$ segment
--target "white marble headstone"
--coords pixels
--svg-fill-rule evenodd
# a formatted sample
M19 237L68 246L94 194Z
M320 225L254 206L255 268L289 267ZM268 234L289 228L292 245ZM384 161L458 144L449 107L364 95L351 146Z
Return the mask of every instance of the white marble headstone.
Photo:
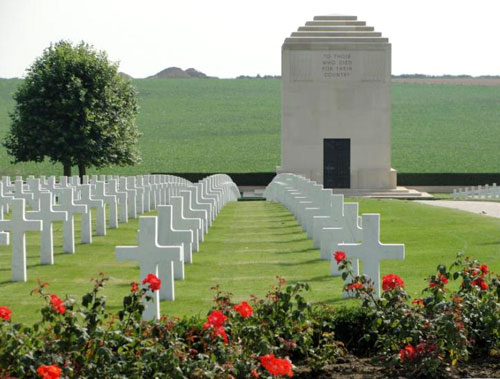
M183 262L183 251L182 246L160 246L157 239L158 235L157 218L153 216L144 216L139 218L138 246L117 246L115 250L117 261L138 261L140 268L140 281L142 282L150 272L158 276L162 282L161 290L167 293L168 300L175 300L174 283L174 262ZM159 301L160 295L158 291L153 292L153 300L145 304L145 309L143 313L143 320L149 320L159 319L160 313ZM161 272L158 268L162 268Z
M380 284L380 260L403 260L405 256L405 244L384 244L380 242L380 214L362 214L362 220L363 231L362 234L362 242L358 244L340 244L339 246L346 254L347 258L358 259L362 261L364 274L368 276L373 282L377 296L380 296L381 291Z
M53 245L53 223L57 221L62 221L67 222L68 218L67 212L61 211L53 211L52 194L49 192L39 192L40 208L38 211L32 211L26 212L26 218L30 220L38 220L42 222L42 228L40 248L40 263L43 265L50 265L54 264Z
M0 220L0 231L6 231L10 232L12 249L12 281L20 281L27 282L26 241L25 234L29 231L42 231L42 226L40 221L27 220L25 216L25 199L20 199L11 199L10 204L12 208L11 218L8 220Z

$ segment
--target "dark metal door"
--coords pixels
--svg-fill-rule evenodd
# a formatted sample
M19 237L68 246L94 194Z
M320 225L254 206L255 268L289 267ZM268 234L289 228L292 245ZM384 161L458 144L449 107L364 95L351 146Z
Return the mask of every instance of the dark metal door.
M350 188L350 139L324 139L324 188Z

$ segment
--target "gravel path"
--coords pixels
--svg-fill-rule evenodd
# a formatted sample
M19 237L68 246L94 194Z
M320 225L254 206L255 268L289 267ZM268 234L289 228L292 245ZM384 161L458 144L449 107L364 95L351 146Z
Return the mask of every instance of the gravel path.
M500 203L492 202L470 201L461 201L439 200L418 200L417 202L429 205L449 208L461 210L484 215L497 218L500 218Z

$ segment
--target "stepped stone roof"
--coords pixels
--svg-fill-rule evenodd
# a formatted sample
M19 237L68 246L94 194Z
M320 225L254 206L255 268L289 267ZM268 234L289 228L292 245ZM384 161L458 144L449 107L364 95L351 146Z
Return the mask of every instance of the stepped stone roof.
M389 44L388 38L384 38L380 32L375 32L373 27L366 25L366 22L357 20L357 16L347 15L324 15L314 17L313 21L306 22L305 26L299 27L297 31L292 33L291 36L285 39L284 45L325 43L330 44L340 43L344 44L348 43L361 44Z

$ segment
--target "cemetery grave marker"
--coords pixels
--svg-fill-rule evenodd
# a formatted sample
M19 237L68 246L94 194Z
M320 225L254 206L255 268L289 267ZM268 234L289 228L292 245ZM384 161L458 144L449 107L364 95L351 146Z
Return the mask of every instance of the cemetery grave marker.
M158 235L157 218L150 216L139 217L138 246L116 246L115 252L117 261L138 261L140 268L140 283L144 280L149 273L153 273L161 279L162 285L160 290L168 300L175 300L174 283L174 262L183 262L183 251L182 246L160 246L157 239ZM153 294L153 300L145 304L146 307L143 313L143 320L150 320L159 319L160 310L159 307L160 294L156 290Z
M60 189L59 204L53 205L53 210L58 211L66 211L68 214L68 219L63 224L63 251L66 253L75 254L74 222L74 214L80 214L84 215L91 210L88 210L86 205L78 205L74 203L74 194L72 188L66 188L64 189ZM89 231L82 228L81 233L82 233L81 240L88 239L88 236L84 236L84 233L88 233Z
M362 242L358 244L346 243L338 245L340 249L344 250L348 258L361 260L363 263L363 273L372 279L377 296L380 296L381 291L380 286L380 260L395 259L403 260L405 256L405 246L402 244L384 244L380 242L380 214L362 214L362 224L363 228L362 235Z
M54 264L53 247L53 223L57 221L62 221L66 222L68 218L67 212L61 211L53 211L53 198L51 192L40 192L40 206L38 211L30 211L26 212L26 218L30 220L39 220L42 224L42 229L40 247L40 264L45 265L50 265Z
M25 233L29 231L42 231L42 225L40 221L27 220L25 216L25 199L22 198L18 199L15 198L8 201L12 209L10 220L0 220L0 231L6 231L10 232L12 251L12 281L18 281L27 282L26 243Z

